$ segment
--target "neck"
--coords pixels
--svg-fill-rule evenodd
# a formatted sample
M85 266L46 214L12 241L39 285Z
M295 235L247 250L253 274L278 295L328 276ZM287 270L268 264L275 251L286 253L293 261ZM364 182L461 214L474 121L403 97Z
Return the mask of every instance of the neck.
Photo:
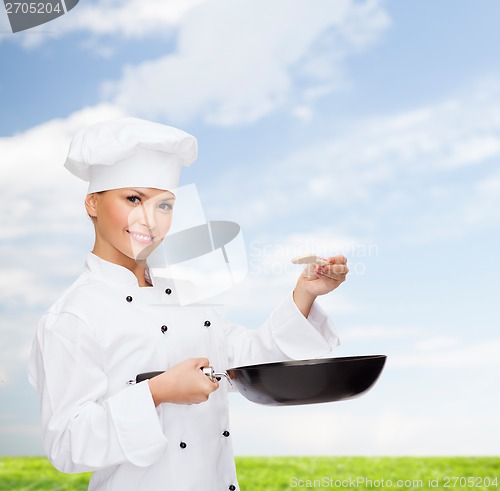
M145 274L147 264L145 260L136 260L122 254L112 254L106 253L100 249L96 243L94 246L92 253L105 260L126 268L132 272L136 277L140 287L152 286L146 281Z
M146 262L144 261L139 262L137 261L133 261L134 264L133 267L129 267L130 271L136 276L139 286L141 287L152 286L147 281L145 277L146 266Z

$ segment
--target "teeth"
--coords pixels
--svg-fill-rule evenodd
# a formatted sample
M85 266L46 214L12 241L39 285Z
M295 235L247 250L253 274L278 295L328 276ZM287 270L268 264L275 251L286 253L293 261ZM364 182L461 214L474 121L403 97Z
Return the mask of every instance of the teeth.
M131 232L131 236L132 235L137 239L143 241L150 241L153 239L150 236L142 235L135 233Z

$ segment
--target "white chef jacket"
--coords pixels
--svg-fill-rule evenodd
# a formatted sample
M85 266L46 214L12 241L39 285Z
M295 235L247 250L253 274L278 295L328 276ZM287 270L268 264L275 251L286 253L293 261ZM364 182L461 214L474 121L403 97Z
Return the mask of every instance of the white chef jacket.
M41 319L36 332L28 369L29 380L38 392L41 406L44 448L52 464L61 471L69 473L93 471L89 490L143 491L169 490L182 491L215 491L238 490L228 418L227 383L223 380L206 402L193 405L165 403L155 407L147 382L127 385L138 373L166 369L187 358L206 357L217 371L242 365L298 358L311 358L325 356L339 342L334 327L320 307L314 304L307 320L299 311L290 296L284 300L259 329L247 329L229 322L208 305L180 306L175 299L174 282L166 280L151 287L140 287L132 271L89 253L83 273Z

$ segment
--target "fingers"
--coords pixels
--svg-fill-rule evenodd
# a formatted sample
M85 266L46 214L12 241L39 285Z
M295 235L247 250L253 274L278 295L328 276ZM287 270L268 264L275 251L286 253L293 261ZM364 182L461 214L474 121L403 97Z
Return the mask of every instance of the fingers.
M162 374L149 380L148 382L155 405L166 402L180 404L196 404L207 401L210 394L216 390L219 386L218 381L213 381L202 372L201 368L208 367L210 364L208 358L191 358L180 362L172 366Z
M329 265L317 266L316 269L316 274L325 276L327 277L341 282L345 280L345 278L349 271L347 264L347 258L341 254L336 256L330 257L327 260Z
M208 359L206 358L196 358L192 359L193 362L195 367L198 369L208 368L210 367L210 363ZM213 380L209 377L207 377L209 380L213 382Z
M345 256L341 255L337 255L337 256L330 257L327 259L330 265L331 264L347 264L347 259Z
M206 368L210 366L210 361L206 358L194 358L192 360L195 368L201 371L199 372L205 377L205 379L209 382L209 386L207 383L206 385L209 390L207 394L207 398L210 393L216 390L219 386L217 379L213 379L202 372L201 369Z
M199 358L193 358L191 359L193 364L196 368L202 368L209 367L210 365L209 361L207 358L203 358L201 357Z
M349 267L345 264L334 264L332 265L321 267L324 268L324 272L328 274L340 275L344 275L345 276L349 271Z

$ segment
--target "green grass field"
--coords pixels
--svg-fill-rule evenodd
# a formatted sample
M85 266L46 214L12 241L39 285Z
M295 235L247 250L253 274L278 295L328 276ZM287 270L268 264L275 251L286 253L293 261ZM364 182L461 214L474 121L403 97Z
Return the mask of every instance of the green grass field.
M359 457L240 457L236 459L240 484L242 491L277 491L297 489L345 489L368 490L380 489L403 490L431 490L440 489L452 491L479 490L500 490L500 458L492 457L438 457L426 458L414 457L382 458ZM58 491L82 491L87 489L89 474L73 475L61 474L52 467L45 458L36 457L30 458L0 457L0 491L22 491L35 490Z

